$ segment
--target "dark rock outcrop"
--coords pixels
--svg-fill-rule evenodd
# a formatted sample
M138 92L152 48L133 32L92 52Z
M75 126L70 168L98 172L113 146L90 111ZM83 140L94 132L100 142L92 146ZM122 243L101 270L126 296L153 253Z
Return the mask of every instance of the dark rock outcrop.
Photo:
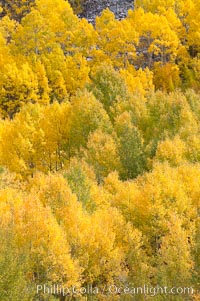
M116 19L122 19L126 17L129 9L133 9L134 8L134 4L133 0L86 0L83 5L83 12L78 16L81 18L86 18L89 22L94 24L96 16L97 16L101 15L102 11L107 8L109 8L115 15Z

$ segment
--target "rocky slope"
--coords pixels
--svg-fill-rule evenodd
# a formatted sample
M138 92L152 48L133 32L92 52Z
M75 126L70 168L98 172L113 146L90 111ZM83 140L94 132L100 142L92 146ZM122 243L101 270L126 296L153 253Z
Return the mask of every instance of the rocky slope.
M109 8L115 15L117 19L122 19L126 17L129 9L133 9L134 8L134 4L133 0L86 0L84 3L83 8L83 12L78 16L86 18L89 22L94 24L96 16L99 16L104 9Z

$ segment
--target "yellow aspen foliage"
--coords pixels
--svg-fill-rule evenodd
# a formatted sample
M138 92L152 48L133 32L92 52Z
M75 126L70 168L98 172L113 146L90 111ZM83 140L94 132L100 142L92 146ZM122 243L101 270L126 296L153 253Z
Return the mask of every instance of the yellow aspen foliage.
M153 77L153 73L147 68L146 67L143 71L140 67L140 69L136 71L131 65L129 68L120 70L120 73L125 80L127 87L130 93L135 94L139 93L137 94L144 96L148 93L154 91Z
M104 188L109 195L110 204L113 208L117 208L123 215L126 221L132 221L136 225L139 220L140 219L144 220L149 217L149 208L150 202L144 198L142 193L139 188L135 182L124 182L119 179L119 175L115 172L111 172L104 180L104 184L105 182Z
M118 119L122 119L121 120L120 122L124 123L124 127L127 121L127 126L131 126L131 124L138 127L138 129L143 129L141 130L145 132L144 127L145 129L144 123L147 117L147 101L146 97L141 95L142 94L135 93L131 93L127 99L125 101L123 98L118 99L116 103L112 106L112 112L114 121L114 125L116 123ZM151 94L147 96L150 97Z
M187 192L191 199L194 209L195 214L197 214L200 205L199 198L200 189L199 188L199 175L200 177L199 171L199 167L200 169L199 163L197 164L191 164L180 166L177 171L181 178L185 188Z
M98 281L98 277L105 277L104 283L112 280L113 273L118 274L120 262L116 256L120 256L119 250L113 248L115 237L114 233L111 231L109 225L112 220L105 211L101 214L96 214L91 217L84 213L83 213L81 204L77 202L75 195L73 195L67 185L66 181L61 176L51 176L45 177L41 175L34 179L34 185L31 191L38 192L40 200L42 203L51 207L59 223L62 223L62 227L65 231L67 239L71 247L72 254L80 264L84 273L82 275L84 283L89 284ZM107 226L107 232L102 228L103 224ZM75 206L77 210L73 210Z
M165 14L171 25L175 25L174 20L176 15L176 24L181 24L181 28L180 25L172 29L179 33L183 45L190 45L193 52L197 48L198 50L199 44L198 39L199 33L199 2L195 0L185 0L187 1L179 0L169 0L165 1L161 0L156 0L152 1L146 0L145 1L137 0L136 3L136 8L143 8L145 12L151 12L155 14L157 13L161 15ZM172 15L174 16L172 20Z
M40 13L38 10L34 9L24 18L23 18L22 22L17 28L16 32L13 36L15 43L13 46L13 51L16 52L21 53L26 56L33 57L34 60L37 60L38 55L48 52L49 48L53 46L55 42L51 40L53 39L53 34L45 21L44 17Z
M71 115L69 143L69 158L75 154L82 146L86 146L89 134L97 129L101 129L108 133L112 131L112 126L108 116L102 105L92 94L87 91L83 91L74 96L71 101L72 105Z
M198 79L199 75L198 68L199 70L198 63L198 58L193 58L195 59L190 60L187 65L182 65L181 67L182 85L183 89L189 89L191 88L198 92L199 90L199 83Z
M71 247L71 253L73 258L78 250L78 249L79 235L81 238L84 234L81 228L81 223L83 223L83 228L86 223L86 217L84 221L84 215L81 203L77 201L76 195L72 193L66 180L60 175L53 175L51 174L47 176L43 174L37 174L35 178L30 182L29 186L29 190L34 196L34 194L38 195L39 199L43 206L47 208L51 208L53 214L55 219L57 220L58 224L62 224L62 229L64 229L67 240ZM76 208L76 210L73 209Z
M182 140L181 140L179 136L175 136L175 138L171 140L170 139L166 139L165 141L159 143L158 147L157 148L156 155L154 159L156 161L164 162L165 161L169 162L172 166L175 166L186 163L187 162L186 158L186 154L187 148L186 143Z
M197 11L199 7L199 5L198 1L194 0L186 0L188 1L179 0L177 4L177 7L176 12L182 23L186 33L187 42L188 46L189 44L192 48L193 51L195 47L199 45L199 42L195 39L198 39L199 34L199 30L198 26L199 22L199 12Z
M128 92L125 80L124 79L119 72L116 71L112 66L113 65L108 65L104 63L99 66L94 70L92 71L90 76L91 78L91 83L89 86L89 88L95 96L103 105L108 114L112 117L112 108L115 104L116 102L120 100L120 99L124 101L127 100L128 96Z
M39 61L37 61L33 67L33 69L37 76L38 86L38 103L43 104L48 104L50 101L49 95L51 91L51 90L49 86L48 80L44 65Z
M36 170L40 170L44 172L61 170L69 156L67 149L70 127L69 121L70 111L70 107L69 103L64 103L60 105L56 102L46 107L42 107L34 105L29 105L22 110L9 125L6 120L2 126L1 141L1 162L10 169L9 170L20 174L23 176L33 175Z
M141 134L138 128L132 123L131 118L131 114L127 112L124 112L116 118L115 125L115 129L119 140L118 147L118 152L122 166L122 170L121 170L120 174L123 179L131 179L137 176L141 173L144 168L145 163L144 156L143 139Z
M154 13L156 13L162 8L168 9L174 7L175 1L176 0L152 0L154 1L146 0L136 0L135 7L136 5L136 9L141 7L142 8L147 12L150 11Z
M191 86L194 90L199 91L200 87L199 85L200 77L200 58L198 57L197 57L193 59L189 65L190 67L190 64L192 68L192 72L194 76L194 80L195 81L191 82Z
M199 167L193 167L193 165L184 165L177 168L171 166L166 162L163 163L158 163L154 166L154 170L150 173L145 175L144 178L139 179L139 183L144 187L142 193L153 202L151 209L152 215L156 215L156 211L161 213L157 213L163 218L170 215L170 212L173 207L173 212L180 214L184 213L185 217L193 216L195 214L195 210L189 210L191 203L191 199L188 194L188 189L186 179L182 176L183 172L185 174L190 167L192 171L194 168L194 174L198 169ZM162 227L166 227L166 225L163 221ZM192 180L193 174L193 170L192 172L191 178ZM157 222L159 223L159 218Z
M186 155L187 159L193 163L198 162L199 162L200 158L199 157L200 144L200 140L198 135L190 135L186 141L188 148L187 146Z
M61 300L83 300L114 301L125 300L148 301L153 298L147 294L134 296L120 293L109 295L107 290L111 285L120 288L148 286L189 287L199 288L199 258L200 242L199 238L200 186L200 84L200 0L135 0L134 10L129 10L127 17L121 18L124 11L118 10L119 17L107 9L98 16L94 25L74 14L71 4L79 10L81 5L86 10L89 2L57 0L2 0L0 7L0 233L0 301ZM98 287L98 295L94 296L83 292L66 296L53 292L36 294L37 284L49 286L61 286L65 288ZM176 301L199 299L196 295L174 295L155 295L155 301L167 300ZM90 8L96 5L102 6L94 0Z
M199 107L200 109L199 101L199 97L198 93L191 89L187 89L189 90L186 90L185 95L186 98L191 110L192 111L194 115L197 119L199 122Z
M189 108L188 103L182 108L182 109L180 113L182 125L180 129L180 134L181 138L186 139L191 135L191 132L194 135L198 135L199 123L198 119L195 115L193 111Z
M86 19L85 20L84 18L79 21L77 28L73 31L73 35L72 40L74 47L73 52L81 53L84 57L91 57L95 49L96 44L97 42L98 34L97 32L92 25L88 23ZM92 61L94 58L92 57Z
M138 34L136 30L132 27L130 23L125 20L121 21L116 20L113 13L107 9L103 12L101 16L96 18L96 29L99 36L98 43L99 48L103 50L106 55L111 58L114 66L119 67L126 67L127 63L128 63L129 59L133 59L135 56L136 46L138 42Z
M178 66L170 63L167 63L167 64L163 66L159 63L155 63L154 66L154 82L156 90L160 89L166 92L171 92L178 88L179 87L181 82L180 79L180 72Z
M36 163L35 156L37 155L35 152L35 148L40 149L41 147L42 138L43 134L41 130L36 133L36 125L38 121L39 113L39 107L28 106L28 108L24 108L24 110L18 114L16 118L12 122L6 121L3 126L1 137L1 163L5 166L11 171L24 176L32 175L36 168Z
M175 214L168 223L169 233L162 239L161 246L158 257L158 278L161 282L167 285L173 285L173 283L177 283L177 286L183 286L187 284L191 283L192 279L191 277L192 271L194 264L191 255L190 249L190 245L188 239L188 233L182 227L180 220Z
M153 62L153 57L159 57L162 64L164 64L168 61L174 61L177 55L180 46L180 42L178 37L175 31L171 28L167 18L163 15L154 14L150 12L145 13L143 9L139 7L139 9L129 14L129 22L134 25L137 20L141 25L139 29L139 34L141 37L139 46L141 50L143 58L146 52L148 66L151 67Z
M18 23L16 21L12 20L7 16L7 15L3 17L0 22L0 31L1 33L4 37L7 43L10 43L12 40L13 33L17 30Z
M53 104L44 108L41 115L40 119L38 123L38 131L42 131L43 134L42 139L42 143L41 152L38 154L37 159L38 169L45 172L48 171L57 171L63 168L68 158L68 153L64 151L66 150L69 137L70 125L69 119L70 117L70 111L71 107L69 103L62 103L60 106L58 102L54 102Z
M60 46L56 45L51 52L46 55L42 55L41 61L45 67L46 72L49 82L49 86L51 89L50 97L52 101L56 100L61 102L65 100L70 96L76 94L77 90L84 88L89 81L89 73L90 69L85 58L80 54L82 53L77 53L72 56L65 56Z
M50 102L56 101L60 102L65 101L68 99L68 95L65 78L64 77L64 71L66 68L66 63L64 54L60 46L56 45L49 54L41 55L41 63L45 73L48 81Z
M170 8L166 8L166 6L164 6L160 7L160 14L164 14L168 21L169 25L173 31L174 30L178 35L178 36L181 40L184 46L184 41L185 33L186 35L185 29L182 23L180 18L178 16L176 12L176 10L174 10L174 6L173 4ZM175 5L176 7L176 4Z
M87 149L85 153L86 161L93 166L98 182L101 182L103 178L107 176L110 172L117 170L119 171L121 166L120 165L120 160L117 151L117 144L115 140L111 135L104 133L100 130L97 130L91 134L88 138L87 146Z
M102 63L102 61L105 65L112 66L113 64L113 63L110 57L106 55L106 53L101 49L97 47L93 48L92 48L90 56L88 58L88 64L92 70L92 71L99 67Z
M70 31L77 22L78 24L78 19L76 15L74 15L71 7L68 1L60 0L54 0L56 1L50 0L46 0L48 1L42 0L36 0L36 8L41 14L44 18L50 22L48 26L56 32L58 31L56 30L63 30L65 25Z
M190 134L191 129L196 133L198 130L198 124L195 116L191 110L187 101L184 95L178 91L177 92L166 94L159 92L156 93L148 99L147 106L147 117L146 121L148 125L146 128L144 135L147 140L151 141L152 146L157 141L166 137L169 138L176 135L177 133L181 134L181 138L186 137ZM156 139L152 139L152 137L156 137Z
M68 93L71 95L75 94L78 89L83 89L89 81L89 68L86 60L82 55L78 54L77 54L72 57L67 57L66 60L66 68L63 73L65 81L66 88Z
M51 101L56 101L60 102L67 101L69 95L67 91L67 88L65 84L65 79L64 81L63 74L58 70L54 70L56 71L52 71L50 81L51 89L50 98L51 96Z
M46 25L48 25L48 30L53 34L52 39L53 43L57 42L61 46L63 50L67 53L73 50L73 31L77 29L78 25L78 16L74 15L71 7L68 1L62 0L36 0L36 8L39 13L43 19ZM46 35L45 39L48 36ZM51 43L51 40L48 41Z
M77 196L77 200L82 203L83 209L91 213L95 210L98 202L97 201L97 195L99 192L98 186L96 185L95 176L93 169L82 159L78 160L75 156L75 158L70 159L69 164L70 165L66 166L64 172L63 170L63 175L72 191ZM95 191L97 194L94 195ZM101 194L100 199L102 196Z
M28 13L29 13L31 8L34 6L35 0L15 0L13 1L10 0L6 1L2 1L2 6L3 12L7 15L12 19L19 21Z
M122 254L119 248L114 248L115 240L115 234L112 228L112 224L113 224L111 216L107 211L96 211L89 221L90 222L90 226L84 229L85 234L81 242L80 256L82 256L85 267L85 271L84 274L86 283L97 283L101 287L106 284L112 284L115 276L116 278L120 272L120 265L122 258ZM102 279L103 281L99 280Z
M6 44L6 40L3 34L3 33L0 32L0 62L1 70L3 71L6 64L13 62L12 56L11 56L9 47Z
M78 283L79 275L76 264L71 258L69 246L62 230L54 218L50 209L42 205L34 196L30 196L25 200L23 195L17 194L17 191L6 191L5 189L1 195L1 207L0 214L5 226L12 222L15 228L15 242L19 248L23 246L29 255L30 269L29 273L31 273L34 281L44 283L47 279L53 283L57 281L65 286L69 286L73 283ZM44 215L45 217L45 224L44 221Z
M1 72L0 81L1 90L0 95L0 109L2 117L8 117L12 118L15 113L18 112L21 107L26 103L36 103L38 100L38 85L37 78L35 74L28 63L26 63L19 67L15 63L11 64L6 64Z
M9 226L5 228L0 230L1 234L0 259L0 263L1 277L0 281L1 299L4 300L9 299L7 298L18 300L25 301L29 298L33 298L33 292L27 291L27 287L31 285L31 278L26 276L29 274L29 267L28 256L22 248L21 249L17 247L13 238L14 234L14 230L12 226ZM8 289L11 282L13 286L12 291Z

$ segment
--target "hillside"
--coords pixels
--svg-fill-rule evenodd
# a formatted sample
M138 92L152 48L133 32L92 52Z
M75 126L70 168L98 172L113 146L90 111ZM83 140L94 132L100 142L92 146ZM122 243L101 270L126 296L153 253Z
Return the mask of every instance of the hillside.
M133 6L134 0L123 0L125 1L117 0L69 0L69 4L70 3L75 13L80 17L85 18L90 22L94 24L95 18L101 14L104 9L109 8L115 15L117 19L122 19L126 17L129 9L133 9L134 5ZM12 18L16 19L18 22L23 17L30 11L30 7L35 5L35 0L28 0L24 1L16 0L13 1L9 0L0 0L0 4L3 9L2 14L0 11L0 17L4 16L7 14Z
M99 16L104 9L109 8L115 15L117 19L122 19L126 17L129 9L133 9L134 5L133 4L133 0L123 0L125 1L117 0L100 0L102 1L94 0L85 0L83 4L83 11L80 15L80 17L82 17L86 18L89 22L94 23L96 15L97 16Z
M85 2L85 11L87 19L79 17L74 12L70 4L79 5L84 1L44 0L6 0L2 2L0 25L0 255L0 301L190 301L199 301L200 267L200 18L200 0L134 0L134 9L126 15L131 2ZM101 10L109 4L109 9Z

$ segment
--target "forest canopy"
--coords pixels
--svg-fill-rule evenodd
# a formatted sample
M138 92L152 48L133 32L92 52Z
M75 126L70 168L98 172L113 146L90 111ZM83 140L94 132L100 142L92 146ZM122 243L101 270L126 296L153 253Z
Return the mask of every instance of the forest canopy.
M200 280L200 56L200 0L135 0L135 10L130 10L126 19L117 20L109 9L104 10L92 26L86 19L79 19L75 13L83 1L43 0L1 1L0 38L0 257L0 301L26 301L85 300L85 296L80 294L65 298L57 293L46 294L42 291L37 294L36 285L60 285L64 288L93 286L100 288L100 293L92 300L131 300L129 295L109 295L104 288L113 285L120 287L142 286L193 287L193 294L156 295L153 300L188 301L200 301L197 292ZM135 301L152 300L151 295L136 295Z

